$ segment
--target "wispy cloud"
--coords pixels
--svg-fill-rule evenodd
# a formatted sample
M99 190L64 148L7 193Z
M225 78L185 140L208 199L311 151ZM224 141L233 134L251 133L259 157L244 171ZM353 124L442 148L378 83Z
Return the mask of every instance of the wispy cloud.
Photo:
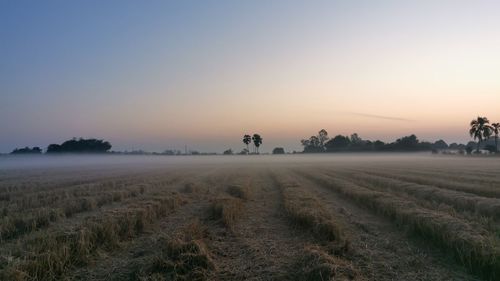
M393 121L410 122L414 122L417 120L415 120L404 118L389 116L377 115L373 114L369 114L353 112L348 112L348 114L350 114L364 117L371 118L389 120Z

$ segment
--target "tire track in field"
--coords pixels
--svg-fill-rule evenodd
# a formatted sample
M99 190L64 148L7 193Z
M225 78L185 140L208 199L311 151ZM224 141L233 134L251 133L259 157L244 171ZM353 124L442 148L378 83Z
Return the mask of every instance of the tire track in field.
M369 280L479 280L464 272L463 268L455 264L451 258L444 255L438 250L431 248L420 240L411 239L389 220L379 216L335 192L319 185L294 172L290 171L291 175L295 177L297 181L310 188L310 191L314 193L323 201L326 208L344 221L352 243L353 254L350 258L353 262Z
M213 234L213 240L208 242L214 254L214 259L218 269L217 276L212 280L284 280L299 256L307 240L305 234L301 231L293 230L284 215L281 203L282 201L280 192L267 172L262 170L248 172L245 177L252 176L252 180L250 199L245 202L243 215L239 222L234 226L233 231L228 230L219 224L212 223L210 229Z

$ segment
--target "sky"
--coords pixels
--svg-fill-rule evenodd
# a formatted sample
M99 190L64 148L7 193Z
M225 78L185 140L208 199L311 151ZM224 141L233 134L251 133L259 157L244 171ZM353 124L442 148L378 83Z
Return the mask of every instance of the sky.
M222 1L153 1L98 0L50 1L0 0L0 152L9 152L16 147L33 146L43 147L75 137L92 137L111 141L114 150L133 150L162 151L168 149L189 149L207 152L220 152L229 148L239 152L244 146L241 140L244 134L260 133L263 138L262 151L268 152L278 145L289 151L301 150L300 141L324 128L332 135L357 133L364 139L391 141L404 135L415 134L422 140L469 141L468 122L479 115L486 116L492 121L500 121L500 1L423 0L419 1L297 1L290 0Z

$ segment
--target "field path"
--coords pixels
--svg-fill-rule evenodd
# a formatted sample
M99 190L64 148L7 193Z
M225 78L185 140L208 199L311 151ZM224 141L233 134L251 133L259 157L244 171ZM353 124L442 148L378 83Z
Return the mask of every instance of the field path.
M346 229L351 240L353 253L350 258L353 262L369 280L479 280L463 271L465 270L454 263L451 258L447 257L437 250L432 248L419 239L412 239L389 220L379 216L334 192L298 175L292 171L288 171L301 185L306 187L323 201L326 208L336 216L344 220Z
M274 184L272 179L267 171L259 170L252 173L251 194L249 200L244 203L244 213L241 219L235 226L233 232L225 229L221 226L211 226L212 231L216 232L218 240L211 241L209 246L213 249L214 259L219 269L215 280L286 280L289 273L308 240L306 234L302 231L293 229L284 216L280 191Z

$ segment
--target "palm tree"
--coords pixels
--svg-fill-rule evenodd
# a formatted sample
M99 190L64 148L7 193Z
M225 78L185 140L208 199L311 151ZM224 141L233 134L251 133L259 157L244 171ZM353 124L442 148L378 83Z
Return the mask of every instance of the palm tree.
M471 127L469 131L470 134L473 138L478 140L477 147L477 152L479 153L480 144L485 138L489 138L490 137L492 132L492 128L489 124L489 120L485 117L477 117L477 119L472 120L470 124Z
M498 138L500 130L500 123L494 123L490 125L492 126L491 127L495 135L495 145L496 151L494 152L498 152Z
M250 135L245 134L243 138L243 142L246 146L247 147L247 151L249 151L249 144L251 143L252 139Z
M252 138L255 148L255 152L258 153L259 153L259 147L262 143L262 137L258 134L254 134Z

